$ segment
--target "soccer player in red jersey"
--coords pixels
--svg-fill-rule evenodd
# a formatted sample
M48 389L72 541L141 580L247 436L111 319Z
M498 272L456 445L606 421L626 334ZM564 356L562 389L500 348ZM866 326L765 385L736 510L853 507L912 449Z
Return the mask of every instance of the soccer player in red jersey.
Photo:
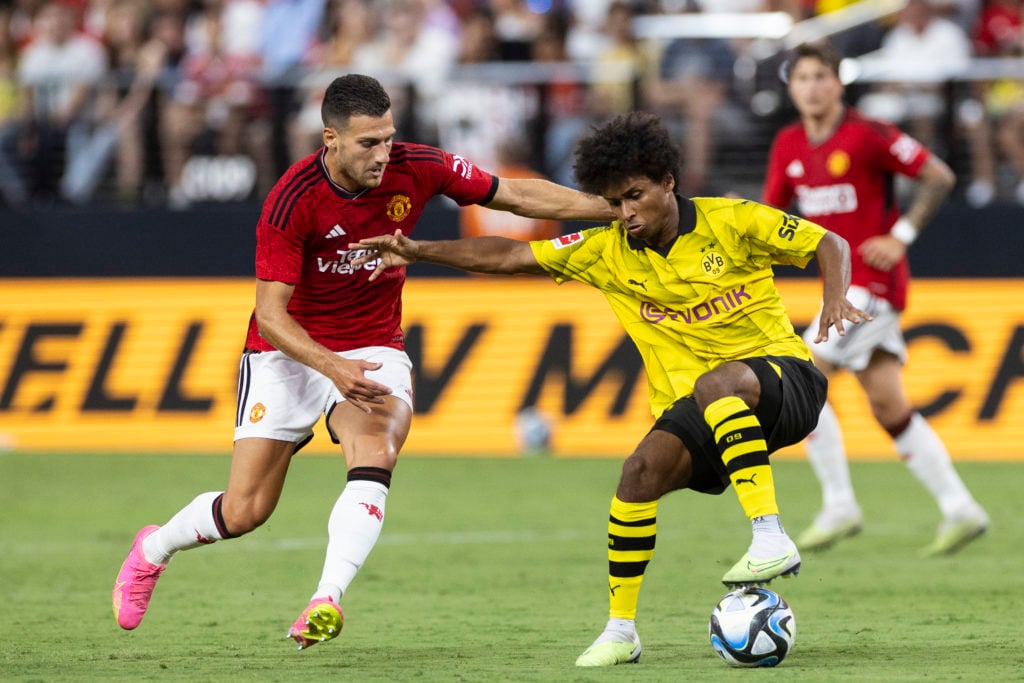
M349 250L349 243L399 231L411 233L429 199L442 193L462 205L479 204L525 216L564 220L604 220L612 216L605 200L542 180L498 178L463 158L433 147L396 141L389 95L374 78L352 74L335 79L326 91L322 106L324 147L289 168L268 195L256 228L256 301L240 366L234 449L226 490L202 493L163 525L141 528L115 582L112 607L121 628L136 629L148 607L156 582L175 552L246 534L265 522L276 507L293 454L312 438L314 424L325 414L331 439L340 445L346 459L347 482L327 521L329 539L321 578L308 606L287 632L301 648L336 637L344 624L339 601L379 537L393 470L410 427L413 408L410 358L405 353L401 322L404 269L392 269L371 284L368 279L378 264L352 265L365 250Z
M846 336L811 345L816 365L827 374L843 368L854 373L867 397L874 417L893 439L900 457L935 499L944 517L934 541L923 551L926 556L955 552L988 529L989 519L961 481L939 436L909 402L900 373L908 352L900 327L900 314L906 304L909 275L907 249L955 184L954 173L941 159L893 125L868 118L843 103L844 86L839 77L840 56L828 47L802 44L784 67L789 94L801 119L779 131L773 143L762 200L781 209L795 205L797 213L844 237L851 245L852 283L848 296L854 304L875 317L871 324L854 327ZM800 549L822 548L861 530L862 514L852 488L839 424L833 409L826 403L815 431L807 438L808 457L822 486L822 508L809 528L797 538ZM893 194L896 174L915 179L913 196L902 218Z

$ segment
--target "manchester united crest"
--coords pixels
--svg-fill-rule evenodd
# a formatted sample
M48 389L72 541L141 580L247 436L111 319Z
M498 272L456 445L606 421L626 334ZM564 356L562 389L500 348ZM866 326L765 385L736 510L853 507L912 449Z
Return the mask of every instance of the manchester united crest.
M844 176L849 169L851 164L849 155L845 151L837 150L831 153L827 159L826 164L828 170L831 175L836 178Z
M393 222L401 222L408 216L411 210L411 201L409 197L404 195L399 194L393 196L388 202L386 208L386 214Z
M257 403L250 409L249 419L251 423L256 423L263 419L266 413L266 407L261 403Z

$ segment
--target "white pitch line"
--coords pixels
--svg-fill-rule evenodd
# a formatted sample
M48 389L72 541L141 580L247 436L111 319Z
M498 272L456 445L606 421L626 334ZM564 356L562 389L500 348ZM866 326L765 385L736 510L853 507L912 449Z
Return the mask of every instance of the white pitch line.
M545 531L529 530L505 530L411 533L382 533L376 545L404 546L419 545L487 545L530 542L559 542L583 539L590 537L603 538L603 534L594 534L580 530L567 529ZM255 551L274 550L290 550L320 548L326 544L327 537L317 538L294 538L267 540L255 539L243 544L249 549Z
M492 545L514 543L545 543L584 540L597 542L603 544L607 538L605 529L588 531L579 529L553 529L549 530L503 530L403 533L390 533L383 531L376 545L404 546L423 545ZM244 539L242 545L253 551L278 550L293 550L325 547L327 541L326 535L318 538ZM686 535L682 530L659 532L659 537L670 538L680 537Z

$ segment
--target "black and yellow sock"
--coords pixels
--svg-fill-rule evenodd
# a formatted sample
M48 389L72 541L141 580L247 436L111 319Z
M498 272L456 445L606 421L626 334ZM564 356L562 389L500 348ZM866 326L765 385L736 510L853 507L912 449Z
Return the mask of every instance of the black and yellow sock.
M731 396L714 401L706 409L704 415L706 421L712 428L717 446L741 505L748 518L778 513L773 477L762 427L753 411L739 397Z
M653 556L656 539L656 514L658 501L635 503L622 501L615 495L612 500L608 528L609 587L610 593L610 619L635 619L640 588L647 565Z

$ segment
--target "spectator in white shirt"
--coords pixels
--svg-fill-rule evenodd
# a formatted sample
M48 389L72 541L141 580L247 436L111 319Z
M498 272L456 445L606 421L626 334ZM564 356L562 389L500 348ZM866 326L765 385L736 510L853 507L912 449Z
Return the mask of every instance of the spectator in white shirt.
M867 62L885 79L885 83L863 99L858 105L868 115L890 120L898 124L906 123L912 136L932 149L942 147L935 135L937 121L946 111L943 85L963 72L968 67L972 52L969 38L957 24L938 15L931 0L909 0L899 14L897 23L883 38L881 48Z
M55 1L43 5L34 19L35 37L24 50L18 65L18 77L22 90L22 122L31 151L29 158L29 188L33 196L54 199L57 194L58 180L83 140L88 134L96 91L108 68L106 54L99 41L76 30L76 14L66 3Z

